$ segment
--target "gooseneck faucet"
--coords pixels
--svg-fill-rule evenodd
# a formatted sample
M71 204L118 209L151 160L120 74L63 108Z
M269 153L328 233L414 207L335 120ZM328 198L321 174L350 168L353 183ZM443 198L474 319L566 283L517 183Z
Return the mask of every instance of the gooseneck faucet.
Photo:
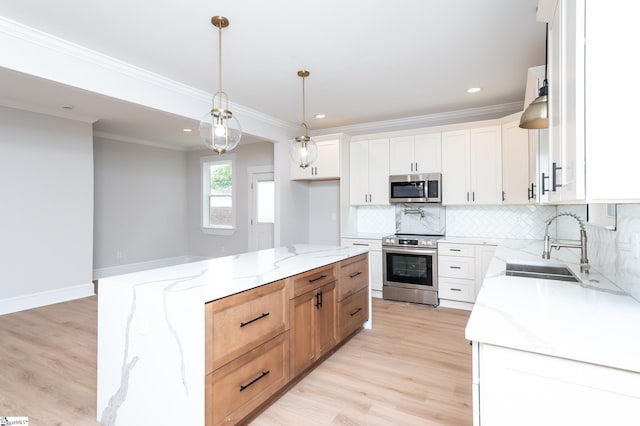
M584 221L576 214L568 212L561 212L545 220L544 250L542 256L543 259L549 259L551 248L556 248L558 251L561 247L576 248L581 248L580 269L580 273L589 273L589 266L587 255L587 236ZM561 216L568 216L574 218L578 223L580 227L580 239L579 244L575 243L566 243L552 242L549 235L549 227L552 221Z

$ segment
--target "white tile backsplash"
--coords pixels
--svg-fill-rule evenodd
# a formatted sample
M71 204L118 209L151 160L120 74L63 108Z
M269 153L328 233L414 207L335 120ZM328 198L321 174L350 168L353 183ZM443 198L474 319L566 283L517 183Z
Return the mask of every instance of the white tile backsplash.
M356 214L357 218L357 233L370 233L393 234L395 233L395 207L391 205L389 206L358 206Z
M556 206L447 206L446 211L446 236L522 239L543 239L545 227L544 221L556 213ZM552 224L551 232L555 233L555 224Z

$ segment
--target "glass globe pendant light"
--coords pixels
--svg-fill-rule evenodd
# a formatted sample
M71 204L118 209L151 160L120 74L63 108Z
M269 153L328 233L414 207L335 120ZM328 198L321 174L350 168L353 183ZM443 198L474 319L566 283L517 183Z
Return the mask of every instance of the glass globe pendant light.
M240 123L228 108L228 96L222 89L222 28L228 27L230 21L226 18L221 16L212 16L211 23L219 29L218 46L218 90L213 97L212 104L212 109L201 119L199 127L200 135L203 142L208 148L219 154L225 153L234 149L240 141L242 134Z
M313 140L308 135L308 127L305 121L305 78L309 76L310 72L306 70L301 70L296 73L297 75L302 78L302 122L301 124L302 136L296 136L294 140L291 141L289 148L289 153L293 162L301 168L305 169L317 159L317 146Z

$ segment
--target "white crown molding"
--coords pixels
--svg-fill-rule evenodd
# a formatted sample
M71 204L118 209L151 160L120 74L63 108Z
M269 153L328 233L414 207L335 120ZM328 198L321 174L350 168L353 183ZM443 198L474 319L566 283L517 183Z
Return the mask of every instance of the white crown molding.
M97 131L92 132L95 139L96 137L111 140L122 142L130 143L147 146L172 150L177 151L187 151L191 148L183 146L169 144L165 144L158 142L142 139L124 136L105 132Z
M317 136L332 133L346 133L352 135L359 135L373 133L379 133L442 125L497 118L519 111L523 110L523 102L514 102L502 104L438 113L383 121L366 123L323 129L318 129L311 132L313 136Z
M130 82L140 82L142 86L161 92L165 100L173 94L182 100L176 105L183 105L186 100L187 107L180 111L174 110L170 111L157 105L144 104L147 106L198 120L207 111L200 106L211 104L213 94L187 85L76 44L9 19L0 16L0 34L4 39L17 41L16 45L34 46L45 49L45 51L58 53L61 58L71 58L91 68L97 68L110 75L116 75ZM76 84L72 81L55 79L53 71L50 75L39 63L35 66L27 61L18 60L19 66L9 63L6 56L4 61L0 57L0 65L18 71L48 79L130 102L138 103L136 99L126 98L120 94L108 93L104 90L97 90L82 83ZM264 125L287 131L297 129L297 125L268 115L236 103L230 102L230 108L239 116L254 120ZM39 74L32 71L36 68L42 70Z

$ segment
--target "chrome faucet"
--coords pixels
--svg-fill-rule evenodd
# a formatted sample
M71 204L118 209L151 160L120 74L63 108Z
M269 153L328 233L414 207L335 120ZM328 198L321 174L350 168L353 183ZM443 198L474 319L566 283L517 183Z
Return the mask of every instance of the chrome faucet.
M589 273L590 266L588 262L587 253L587 236L584 221L576 214L568 212L561 212L545 220L544 250L542 256L543 259L549 259L551 248L556 248L558 251L561 247L576 248L581 248L580 269L580 273ZM579 244L575 243L566 243L552 242L549 236L549 226L554 220L561 216L568 216L574 218L578 223L580 227L580 239Z

